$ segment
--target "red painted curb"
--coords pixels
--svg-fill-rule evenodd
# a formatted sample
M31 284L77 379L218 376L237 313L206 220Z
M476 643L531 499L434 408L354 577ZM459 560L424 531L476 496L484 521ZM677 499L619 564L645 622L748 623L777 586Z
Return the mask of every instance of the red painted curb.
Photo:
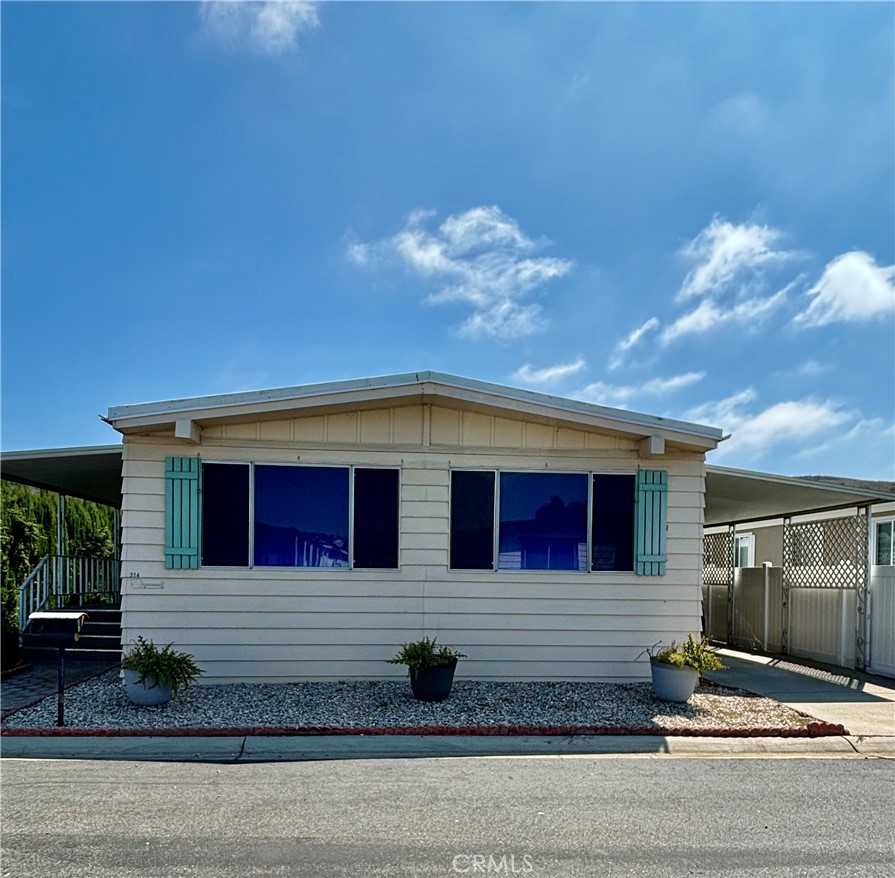
M816 721L799 728L686 728L587 726L412 726L390 727L241 727L211 729L203 728L92 729L88 728L0 728L0 737L235 737L258 736L378 736L389 735L452 736L460 735L473 736L608 736L717 737L747 738L756 737L788 737L811 738L851 734L842 725Z

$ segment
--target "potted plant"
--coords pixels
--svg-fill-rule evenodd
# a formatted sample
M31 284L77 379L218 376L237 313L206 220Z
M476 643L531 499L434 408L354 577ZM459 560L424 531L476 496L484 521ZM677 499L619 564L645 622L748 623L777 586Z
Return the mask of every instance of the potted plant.
M450 693L458 660L466 655L446 646L436 646L436 638L425 638L404 644L394 658L387 661L391 664L402 664L407 666L413 695L419 700L434 702L445 700Z
M692 695L699 681L700 675L706 670L719 670L725 668L718 655L710 648L706 637L696 642L689 633L687 639L679 648L674 640L670 646L664 647L659 642L645 651L650 658L653 689L660 700L683 703L687 701Z
M159 649L153 642L140 636L127 651L122 660L126 693L133 703L141 706L165 704L181 690L185 690L203 673L190 654L173 650L173 643Z

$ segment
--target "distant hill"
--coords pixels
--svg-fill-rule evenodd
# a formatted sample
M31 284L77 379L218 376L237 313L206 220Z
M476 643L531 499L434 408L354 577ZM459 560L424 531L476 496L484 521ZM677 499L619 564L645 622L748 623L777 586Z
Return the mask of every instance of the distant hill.
M885 481L864 480L834 476L808 475L798 477L806 480L822 482L849 489L866 491L879 494L883 496L891 496L895 501L895 482Z

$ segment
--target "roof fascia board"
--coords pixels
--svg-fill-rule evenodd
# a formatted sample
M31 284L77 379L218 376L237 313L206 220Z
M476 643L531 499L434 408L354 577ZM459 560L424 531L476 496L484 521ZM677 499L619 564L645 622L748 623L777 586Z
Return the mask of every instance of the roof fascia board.
M419 396L423 400L442 397L569 422L641 437L658 433L668 440L705 450L716 447L723 433L715 428L608 408L530 391L519 390L438 373L410 373L382 378L314 385L292 388L116 407L109 408L109 418L115 428L123 432L140 428L170 424L179 419L223 419L334 405L347 405Z

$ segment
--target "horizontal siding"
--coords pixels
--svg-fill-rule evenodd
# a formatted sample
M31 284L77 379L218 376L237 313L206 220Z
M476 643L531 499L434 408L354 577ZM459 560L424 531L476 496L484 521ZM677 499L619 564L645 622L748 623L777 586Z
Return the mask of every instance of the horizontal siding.
M428 633L468 654L459 676L499 679L644 679L646 666L638 656L646 646L700 630L703 461L697 456L651 460L647 466L669 470L668 561L665 577L637 577L630 573L448 571L450 468L464 466L632 472L639 466L632 442L585 432L584 439L548 425L509 421L504 425L488 418L456 422L457 436L476 447L517 437L524 446L499 455L482 449L461 455L436 449L390 451L367 448L296 448L241 444L228 427L218 445L193 447L127 441L124 458L124 642L141 634L194 653L206 673L203 681L375 678L403 675L403 670L384 663L400 644ZM401 467L400 569L396 571L343 571L211 568L180 572L164 569L164 457L197 454L209 460L246 460L341 465L361 463ZM402 415L298 425L288 422L293 441L306 441L312 430L350 444L350 435L384 438L387 424L391 442L400 444L421 428L409 407ZM286 437L288 429L278 421L253 430L239 425L247 440ZM538 442L561 448L559 460L543 458Z

